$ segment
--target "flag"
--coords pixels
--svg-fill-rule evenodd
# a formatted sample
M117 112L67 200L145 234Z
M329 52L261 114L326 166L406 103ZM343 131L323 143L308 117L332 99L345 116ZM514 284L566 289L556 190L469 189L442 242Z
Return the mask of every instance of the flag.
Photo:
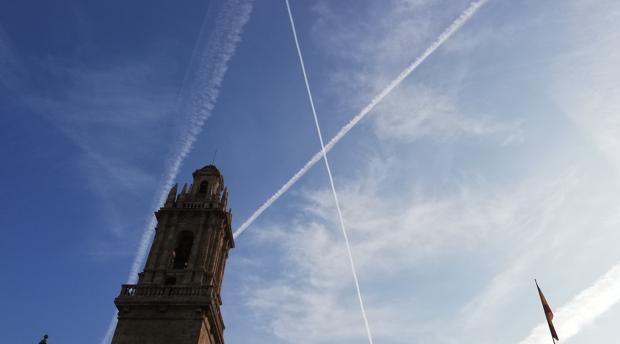
M541 301L546 318L551 334L551 335L555 340L559 340L558 336L555 329L552 321L553 319L553 313L546 299L538 285L536 281L535 280L537 288Z

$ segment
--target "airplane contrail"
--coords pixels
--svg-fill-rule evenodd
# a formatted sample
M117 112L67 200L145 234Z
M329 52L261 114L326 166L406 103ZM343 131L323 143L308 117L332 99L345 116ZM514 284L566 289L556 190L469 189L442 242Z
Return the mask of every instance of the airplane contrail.
M583 290L570 301L555 312L554 323L559 336L563 340L569 339L578 333L582 328L607 311L613 306L620 302L620 262L609 270L591 286ZM519 343L521 344L532 344L547 343L549 338L549 332L546 322L540 324L533 329L528 337Z
M395 88L415 70L420 65L438 48L464 25L488 0L479 0L470 3L469 7L439 35L437 39L413 62L394 79L378 94L332 138L325 147L325 152L329 152L339 141L369 113ZM324 156L322 150L317 153L264 203L234 232L234 239L240 235L267 209L286 192Z
M350 265L362 316L366 331L369 344L373 344L372 336L368 320L366 313L362 295L348 236L339 200L330 166L325 148L323 137L320 127L317 113L315 107L301 50L294 21L291 10L289 0L285 0L294 40L300 63L305 85L311 108L321 148L321 152L325 165L335 203L337 212L347 251Z
M194 79L188 90L187 106L183 109L190 113L190 122L186 131L178 143L178 147L170 157L169 169L165 173L163 186L157 193L154 208L158 208L163 204L185 158L190 153L197 138L216 104L222 82L228 68L228 64L235 52L245 25L249 20L253 5L253 0L231 0L226 2L217 17L214 29L209 35L208 42L202 54L198 56L197 67ZM144 264L149 245L153 237L156 220L153 215L149 215L142 233L137 252L132 264L127 280L129 285L135 283L139 272ZM113 318L101 343L106 344L110 343L117 321L115 312ZM205 28L204 24L197 44L201 43Z
M165 200L169 191L173 184L184 160L191 151L195 142L203 127L205 122L211 114L217 100L222 82L228 67L228 63L233 56L245 25L249 19L252 8L252 0L240 0L236 1L229 1L222 10L218 18L214 31L210 36L210 41L200 59L196 73L197 78L190 90L188 111L191 115L188 131L181 140L177 152L173 155L171 165L164 177L165 181L163 186L159 191L159 196L156 203L156 207L161 206ZM137 254L127 280L132 284L136 279L138 273L142 267L153 233L153 229L156 224L156 220L153 216L149 216L148 224L144 229Z

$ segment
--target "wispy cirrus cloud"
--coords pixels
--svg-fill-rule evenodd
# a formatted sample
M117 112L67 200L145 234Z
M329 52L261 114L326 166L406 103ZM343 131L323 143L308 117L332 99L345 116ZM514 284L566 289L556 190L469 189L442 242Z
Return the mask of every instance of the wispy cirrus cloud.
M567 340L579 333L585 327L589 325L606 312L614 305L620 302L620 263L610 269L593 284L579 293L566 304L559 308L555 311L554 321L557 332L561 334L562 340ZM539 325L533 329L529 336L520 342L522 344L528 344L543 343L549 339L548 327L546 323Z
M52 59L42 62L39 68L49 73L51 78L62 81L56 90L38 90L33 87L23 94L23 101L27 107L50 123L78 148L77 166L88 181L94 193L98 195L107 214L105 227L116 238L128 233L128 223L134 224L133 215L122 210L127 207L123 200L135 203L146 194L150 194L152 186L158 178L148 167L158 164L159 156L168 150L163 138L169 135L167 131L168 125L175 123L176 83L172 76L175 71L165 67L166 62L161 57L154 55L140 60L133 60L111 66L91 67L70 64L66 61ZM166 80L155 84L151 83L153 79ZM119 200L118 193L130 196Z
M474 342L487 343L518 341L539 318L532 278L544 276L549 285L563 282L562 294L550 288L555 300L566 300L579 293L586 280L612 260L613 253L589 255L592 250L609 251L613 233L616 185L600 167L595 148L579 135L580 127L538 98L547 84L542 76L554 63L578 56L548 43L566 18L550 23L542 10L533 17L522 14L513 21L490 24L480 38L472 28L473 42L457 35L439 56L443 63L421 78L404 83L378 106L368 134L359 145L371 151L349 153L371 157L363 165L345 166L336 176L347 221L362 285L368 300L368 314L376 338L385 343L409 343L413 341L444 343ZM347 274L346 256L334 226L328 190L304 188L290 205L296 214L286 221L265 221L248 239L257 247L277 248L279 274L248 278L244 296L247 307L255 313L254 324L284 342L354 342L364 339L361 323ZM402 2L393 2L384 9L372 6L351 12L335 3L320 2L315 8L318 15L312 34L336 67L323 75L328 85L316 104L328 104L338 109L356 106L384 82L403 56L433 35L443 17L432 10L442 2ZM423 152L429 147L455 158L440 169ZM582 97L566 100L567 95L555 88L550 91L568 108L579 110ZM551 27L549 34L529 47L532 31ZM615 128L613 111L605 111L607 120L594 127ZM414 21L399 17L409 9L415 10ZM554 269L559 263L569 261L572 271ZM512 64L502 64L502 57L518 54ZM550 51L537 51L542 44L550 44ZM562 72L577 77L567 85L579 85L577 74ZM603 296L614 290L606 281ZM491 110L471 105L492 104ZM613 135L603 140L612 148ZM347 152L360 148L349 142ZM609 298L605 307L612 307L615 299ZM602 314L598 304L593 317Z
M15 52L12 42L9 36L2 26L0 24L0 85L1 85L12 91L20 90L23 86L24 82L23 78L25 74L25 71L22 65L20 64Z
M386 85L381 85L377 94L373 96L359 112L349 120L325 146L322 150L317 153L283 185L242 223L235 231L233 235L235 238L242 234L261 214L281 197L285 193L319 161L325 152L328 152L362 120L395 89L399 87L403 82L408 77L453 35L459 31L477 12L486 2L486 0L480 0L476 1L472 1L466 9L441 32L423 52L418 56L403 70Z
M326 85L320 95L319 103L327 102L337 107L338 112L351 107L356 108L365 103L398 73L402 67L408 64L413 57L421 54L428 45L465 9L474 2L463 0L449 2L426 0L415 1L397 0L390 0L383 3L368 2L363 6L348 6L347 2L339 3L320 1L313 6L316 17L312 30L316 45L334 67L328 70L329 75L325 77ZM446 46L457 44L459 37L454 37L446 42ZM435 11L435 6L441 6L443 11Z
M557 104L604 157L615 172L616 184L620 183L620 107L620 71L617 67L617 61L620 56L620 48L611 42L618 39L618 32L608 31L620 18L620 7L610 2L592 3L577 1L569 5L566 14L566 27L571 39L564 38L568 52L549 64L553 72L548 87ZM557 308L554 321L561 339L568 340L578 334L604 314L617 307L620 300L620 265L616 263L600 276L573 296L564 304ZM545 323L534 328L521 343L542 343L549 339ZM611 213L620 206L620 198L616 197L604 205ZM617 231L617 221L612 217L606 217L605 227L610 226Z
M501 123L489 116L467 114L459 107L457 95L442 93L433 87L420 84L409 84L393 91L389 98L375 110L379 113L374 118L373 124L378 138L383 141L393 139L406 144L422 139L439 140L452 140L464 136L492 136L501 137L504 144L513 143L522 140L522 133L519 127L519 121L515 120L511 123Z
M351 242L368 302L368 313L376 339L389 343L406 343L432 335L436 331L446 331L446 336L457 335L448 328L458 328L461 320L452 322L454 317L449 308L452 301L435 307L449 307L446 311L437 313L437 309L426 309L430 304L418 298L442 298L440 294L430 291L425 297L419 292L428 285L406 276L417 275L428 265L437 265L455 255L467 255L507 241L520 242L524 227L530 227L524 240L532 240L546 230L544 221L540 219L538 204L547 204L549 218L557 215L555 207L561 207L564 198L556 197L557 202L551 203L556 191L570 192L567 182L547 182L543 176L537 180L526 181L510 190L493 189L483 183L474 186L456 185L451 192L443 196L431 196L433 191L417 187L401 188L398 196L381 189L395 171L404 167L398 163L373 160L364 169L367 174L342 185L339 192L347 225L351 230ZM336 224L328 188L305 190L300 195L298 216L283 223L267 222L249 238L257 244L277 248L282 261L281 273L264 280L254 281L246 296L247 304L261 324L269 328L275 336L287 342L307 341L317 343L339 342L346 343L361 340L364 336L347 272L348 268L346 254L336 230ZM442 284L440 278L432 283ZM309 334L308 328L316 329Z

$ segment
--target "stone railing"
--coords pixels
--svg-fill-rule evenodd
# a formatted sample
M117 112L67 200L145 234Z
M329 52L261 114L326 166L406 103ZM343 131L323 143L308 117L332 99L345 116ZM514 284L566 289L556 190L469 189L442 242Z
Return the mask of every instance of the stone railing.
M221 203L217 201L209 202L200 201L196 202L188 201L182 201L177 203L177 207L179 208L188 209L218 209L222 208L222 207Z
M207 203L203 202L182 202L182 208L190 209L201 208L207 208Z
M185 286L157 285L145 285L123 284L121 290L119 297L197 297L195 296L202 297L210 296L213 291L212 287L203 286Z

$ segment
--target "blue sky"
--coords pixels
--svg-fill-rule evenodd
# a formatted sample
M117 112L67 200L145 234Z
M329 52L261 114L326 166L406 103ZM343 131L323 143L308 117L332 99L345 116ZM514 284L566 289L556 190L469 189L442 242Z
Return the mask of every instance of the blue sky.
M533 281L537 277L556 314L556 327L563 343L612 342L620 315L620 230L620 90L619 3L612 1L487 1L472 18L371 111L328 153L375 343L549 343ZM3 342L35 342L46 332L53 343L102 342L114 313L113 299L140 262L140 245L148 242L153 212L169 184L189 182L193 170L211 162L214 154L228 186L236 229L320 149L303 82L284 1L62 1L0 1L0 144L2 200L0 254L4 275L0 296L5 315L0 336ZM227 343L360 343L367 340L325 167L318 163L238 237L228 263L222 296ZM470 5L467 0L292 1L291 5L324 137L329 140L418 56Z

